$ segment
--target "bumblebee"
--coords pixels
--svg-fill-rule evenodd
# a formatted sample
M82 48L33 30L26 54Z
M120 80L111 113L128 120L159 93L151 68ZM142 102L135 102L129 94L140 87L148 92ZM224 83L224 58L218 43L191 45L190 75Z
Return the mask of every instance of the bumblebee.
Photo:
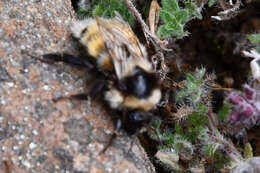
M99 91L90 91L90 93L99 93L104 87L103 98L108 105L114 110L121 112L122 114L118 119L116 123L116 130L118 130L122 127L130 134L138 133L143 126L151 120L151 113L148 112L152 110L161 99L161 91L159 87L159 81L151 63L148 59L147 53L145 47L141 44L129 25L117 14L115 18L111 19L107 19L96 17L74 22L71 27L72 34L82 45L86 50L94 62L97 69L104 77L106 86L102 85L102 86L95 85L94 89ZM64 55L61 57L55 56L55 60L67 62L67 63L89 67L86 63L78 59L73 58L68 55ZM44 57L46 58L53 59L53 57L48 57L49 55Z

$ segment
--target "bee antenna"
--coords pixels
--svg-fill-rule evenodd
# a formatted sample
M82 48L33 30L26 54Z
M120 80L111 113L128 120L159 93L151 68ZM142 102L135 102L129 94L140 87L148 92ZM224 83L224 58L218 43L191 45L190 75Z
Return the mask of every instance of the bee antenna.
M103 149L99 154L100 156L100 154L104 154L106 150L110 147L113 141L117 136L119 132L119 130L120 130L122 126L122 122L121 119L117 119L115 126L115 129L113 133L108 142Z
M110 147L114 139L116 138L117 134L115 131L112 136L110 138L108 142L103 149L99 154L99 155L104 154L106 150Z

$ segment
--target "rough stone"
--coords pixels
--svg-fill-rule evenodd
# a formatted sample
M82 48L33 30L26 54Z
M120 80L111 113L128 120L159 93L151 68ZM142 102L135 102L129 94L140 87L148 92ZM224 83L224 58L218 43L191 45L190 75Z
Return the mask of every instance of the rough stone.
M86 71L68 66L62 63L46 64L36 59L43 54L57 52L67 52L73 54L80 54L76 44L71 37L69 29L71 21L76 19L69 0L1 0L0 5L0 99L0 171L25 173L34 172L93 172L135 172L150 173L155 172L153 167L137 140L134 143L132 148L130 148L132 139L123 130L104 154L99 154L105 145L113 131L113 123L102 105L90 100L84 101L74 101L64 100L56 103L51 100L57 96L67 96L71 94L81 93L86 90ZM127 155L129 149L132 151Z

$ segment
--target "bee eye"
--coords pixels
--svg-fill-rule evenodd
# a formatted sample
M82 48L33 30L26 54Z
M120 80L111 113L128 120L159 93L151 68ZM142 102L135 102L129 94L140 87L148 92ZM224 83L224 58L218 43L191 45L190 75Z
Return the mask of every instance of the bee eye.
M142 116L143 115L138 112L134 112L134 113L129 114L129 117L130 121L136 122L140 122L144 120L144 117Z
M146 98L150 94L152 90L155 85L156 81L154 75L155 74L150 74L138 67L137 67L132 75L132 76L127 77L119 81L117 85L120 90L125 93L128 94L132 95L139 98Z
M141 74L136 74L136 75L128 77L120 81L118 81L118 87L119 89L127 94L130 94L135 96L139 98L142 98L147 96L148 94L149 96L150 89L149 84L145 75Z
M147 91L147 82L143 75L139 75L135 76L135 77L132 82L128 83L131 85L129 87L134 91L137 96L142 97L144 96Z
M134 112L129 112L128 117L130 122L141 123L142 123L146 122L150 120L152 115L151 114L151 113L143 111L132 111Z

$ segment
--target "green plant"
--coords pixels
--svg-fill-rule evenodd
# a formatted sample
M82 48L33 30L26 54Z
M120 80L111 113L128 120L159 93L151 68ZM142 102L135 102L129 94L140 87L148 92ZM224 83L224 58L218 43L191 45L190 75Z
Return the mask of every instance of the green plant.
M173 35L177 37L177 38L181 38L185 36L186 34L184 30L185 24L190 20L194 18L196 18L201 19L202 17L200 13L200 11L196 4L193 0L185 0L184 3L185 8L181 8L177 0L162 0L162 8L160 11L160 17L162 20L164 24L159 27L157 34L161 39L165 39L170 37Z
M132 26L134 25L134 19L128 11L128 9L127 5L124 0L93 0L95 1L91 1L91 9L94 9L90 11L80 9L77 13L79 19L83 19L86 17L92 17L99 16L107 18L113 18L115 15L115 11L117 11L123 18L125 20Z
M186 98L191 104L191 106L196 107L199 105L197 104L201 102L201 98L202 92L204 92L202 87L203 81L204 80L202 80L204 76L206 71L205 68L201 68L203 69L196 70L198 71L193 75L189 73L186 76L186 87L182 89L177 93L176 100L178 102L184 102Z
M209 123L208 118L206 114L194 112L194 113L191 114L188 119L188 125L187 132L188 132L186 136L190 141L194 142L198 139L199 135L200 135L206 130L207 126ZM205 134L204 137L206 137Z
M249 142L245 144L244 151L244 157L245 159L249 159L253 157L253 150L251 145Z
M210 7L211 7L215 4L217 0L209 0L208 5Z
M258 34L251 34L247 36L247 37L252 44L260 44L260 33L256 33Z
M229 143L224 138L218 130L215 122L213 114L211 111L211 100L210 98L211 90L209 86L214 82L214 75L208 75L205 68L197 69L195 72L186 74L186 86L178 91L177 90L176 102L186 108L191 106L192 113L191 111L183 121L179 121L174 126L166 125L160 120L156 119L152 126L156 134L153 139L157 138L160 142L156 156L162 163L167 165L177 172L181 165L178 160L193 158L188 162L190 162L189 166L190 170L196 163L193 165L192 160L200 160L200 158L205 157L213 162L216 169L221 169L231 165L233 158L228 154L226 154L226 149ZM228 105L223 108L219 114L221 114L223 121L226 117L226 115L230 112ZM172 161L171 158L175 158Z
M257 51L260 53L260 33L255 33L257 34L251 34L247 35L247 39L254 45L255 45Z
M223 105L218 113L218 119L220 122L224 122L225 123L229 121L229 116L232 110L231 111L231 106L226 102L224 102Z

